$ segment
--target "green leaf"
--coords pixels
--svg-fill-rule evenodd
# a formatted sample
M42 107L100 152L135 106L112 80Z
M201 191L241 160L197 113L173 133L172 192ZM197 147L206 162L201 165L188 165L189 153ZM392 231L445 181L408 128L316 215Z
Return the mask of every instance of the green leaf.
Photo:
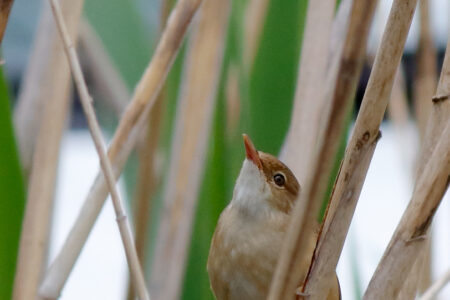
M19 245L20 234L25 202L25 192L23 179L16 145L14 137L8 91L2 71L0 68L0 167L0 193L1 197L0 206L0 234L1 238L0 247L0 299L11 299L14 278Z
M134 1L108 0L91 0L86 1L85 12L89 21L97 32L109 54L117 66L129 88L132 90L140 78L150 59L151 55L151 43L156 36L147 30L137 9L134 5Z
M261 41L251 73L249 90L250 96L250 136L258 149L276 155L280 149L290 122L293 99L295 91L299 57L307 4L306 0L293 1L289 0L272 0L269 5L268 12Z

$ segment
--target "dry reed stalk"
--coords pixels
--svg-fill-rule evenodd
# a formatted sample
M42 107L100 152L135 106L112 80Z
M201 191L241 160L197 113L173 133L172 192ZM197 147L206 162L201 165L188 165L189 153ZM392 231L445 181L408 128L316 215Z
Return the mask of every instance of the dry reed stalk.
M69 95L70 81L70 74L69 67L64 56L63 48L58 39L56 29L53 25L50 8L44 4L32 51L18 98L14 116L15 131L20 153L21 163L26 175L30 174L33 161L33 155L38 136L45 107L47 102L55 101L55 104L47 105L50 107L55 107L66 102L61 100ZM84 1L80 0L76 1L62 1L62 7L68 23L69 30L75 37L81 10ZM60 116L55 114L52 118Z
M388 116L394 125L397 135L398 143L401 148L401 153L407 153L409 145L412 144L408 140L408 135L407 133L408 129L409 111L407 102L406 89L403 72L401 63L397 72L392 92L391 98L388 104ZM423 267L422 260L416 262L411 273L406 279L401 291L400 290L398 299L412 299L415 297L418 285L420 281L419 275L423 273L421 271Z
M437 142L437 140L442 133L446 121L450 116L450 105L449 101L432 101L431 95L428 100L431 107L424 138L422 136L422 146L417 168L417 177L421 173L429 157ZM416 261L413 269L408 276L408 280L405 285L408 287L403 287L402 292L409 287L415 291L418 287L419 291L423 292L431 285L431 239L427 239L427 243L422 252L421 257ZM446 71L450 70L450 37L449 39L437 91L437 98L441 95L450 94L450 76L445 73Z
M251 70L256 53L259 45L264 24L266 17L269 4L269 0L250 0L246 8L245 14L244 35L244 42L246 45L244 48L244 53L243 55L245 64L248 71Z
M323 113L326 101L325 92L323 88L323 80L326 76L327 70L328 57L330 49L330 38L336 2L328 0L319 0L309 2L307 10L304 37L300 60L298 77L291 122L284 146L280 157L290 168L302 185L306 180L308 163L311 161L315 151Z
M326 187L330 179L330 173L344 127L345 119L351 106L354 92L360 74L365 53L365 48L369 29L377 1L344 1L337 16L336 23L343 27L337 32L342 36L337 40L337 54L333 55L325 83L326 97L331 102L325 106L323 114L323 125L318 133L317 146L309 166L309 174L305 179L302 192L295 206L291 222L274 277L268 299L293 299L297 285L303 280L301 271L306 273L311 261L310 256L306 257L305 246L302 241L315 233L314 229L321 203L324 199Z
M421 138L423 141L427 126L427 122L431 109L431 103L429 100L433 95L436 89L437 83L437 71L436 67L437 57L430 26L429 5L429 0L419 0L420 18L420 37L417 55L417 76L414 83L414 102L415 114L417 119L418 127Z
M450 270L447 271L447 272L434 283L429 287L419 299L420 300L430 300L434 299L437 295L445 286L447 284L450 282Z
M155 300L173 300L178 299L180 295L191 236L192 226L197 204L197 200L206 158L206 153L221 70L231 1L217 0L209 0L204 3L199 13L195 29L191 38L189 46L179 100L177 108L175 130L173 138L168 178L164 193L164 205L158 231L150 284Z
M401 64L397 71L392 90L391 98L388 104L387 112L390 119L394 125L399 131L403 131L408 124L409 116L408 100L407 99L406 88L402 64ZM398 136L401 137L401 135Z
M237 65L231 64L228 68L227 72L226 83L225 98L226 96L226 132L229 139L231 139L235 134L238 127L241 113L241 101L239 87L239 70Z
M450 173L450 120L449 118L442 134L423 171L417 180L411 200L374 274L364 295L364 299L396 299L404 280L404 276L409 273L418 255L425 244L427 237L428 228L430 227L433 217L448 186Z
M103 97L98 98L104 100L106 105L109 106L119 117L124 111L130 98L130 94L127 87L114 63L110 58L99 37L90 24L89 21L84 18L80 22L79 45L82 61L85 60L86 66L91 73L94 80L95 87L102 96Z
M140 135L149 113L163 84L177 53L189 25L202 0L180 0L173 9L154 55L137 86L131 102L120 122L110 146L108 154L113 165L116 178L118 178L126 162ZM77 218L61 250L47 272L39 292L45 294L49 292L59 294L64 285L99 214L108 194L108 190L103 176L100 172L96 178Z
M62 46L57 44L57 32L51 28L51 11L46 5L43 9L43 13L31 62L26 74L23 93L20 98L24 114L20 114L20 118L40 112L34 112L35 105L42 107L42 123L40 118L30 120L20 119L25 122L30 121L36 127L22 136L36 142L29 146L35 150L28 188L27 201L20 242L18 261L13 293L13 299L17 300L26 299L34 299L45 266L55 185L60 145L70 106L69 88L70 80L69 68L65 59ZM77 24L82 10L83 1L63 1L64 13L70 21L69 33L75 41ZM20 126L19 131L26 128ZM30 82L34 79L38 82ZM46 42L50 44L42 44Z
M12 5L14 1L12 0L2 0L0 4L0 46L3 39L4 33L6 29L8 20L9 19L9 15Z
M396 0L393 4L379 50L378 50L367 87L351 138L347 147L345 155L333 192L328 210L317 246L314 260L303 291L311 296L307 299L324 299L323 295L330 283L330 279L334 273L354 211L377 141L380 136L379 128L389 99L396 71L400 61L404 45L414 12L417 0ZM361 35L353 34L352 38L359 39Z
M127 218L122 201L117 189L112 166L106 151L106 145L103 139L100 127L97 120L93 106L91 97L89 94L81 68L78 57L66 26L59 2L56 0L49 0L59 33L63 42L64 48L79 95L93 141L100 160L101 169L105 176L112 200L116 216L116 220L118 225L126 255L131 275L132 280L140 300L151 300L146 288L142 270L139 263L134 243L130 225Z
M407 129L409 117L409 112L406 93L406 88L404 78L402 64L398 68L393 87L390 101L389 101L387 110L389 118L393 124L397 134L398 144L401 148L401 153L407 153L409 145L411 144L408 140ZM399 299L414 299L416 293L418 282L418 276L408 276L399 295ZM417 262L414 267L418 272L423 265ZM412 271L410 275L414 274Z
M159 176L155 173L156 169L155 164L156 155L159 141L165 93L162 89L151 111L144 134L142 141L137 148L139 159L139 166L137 180L135 206L135 215L136 246L140 260L144 264L145 250L145 246L147 242L149 229L150 215L152 196L159 181ZM167 0L162 2L161 15L161 28L163 28L169 13L169 6Z
M143 137L137 147L139 162L137 178L136 191L134 202L134 212L135 240L136 248L139 259L144 269L150 253L146 249L149 236L151 231L149 227L151 223L151 210L153 209L154 195L157 187L161 181L162 174L157 174L156 165L157 152L159 143L163 112L163 105L166 95L164 87L158 97L150 113L149 119L143 131ZM160 31L162 31L166 22L170 12L169 1L166 0L161 3ZM130 285L128 289L127 299L131 300L135 299L135 293Z
M447 46L446 53L436 94L432 99L433 103L422 147L418 168L418 175L412 199L399 224L383 257L369 285L366 295L369 299L382 295L380 289L385 289L385 295L396 295L401 288L404 276L409 273L418 255L424 248L427 230L430 225L435 211L448 185L448 177L450 172L449 153L449 147L438 150L449 139L450 115L450 37ZM383 281L382 274L388 274L392 279L389 283ZM438 177L437 172L441 169L443 179ZM402 279L396 277L399 273Z

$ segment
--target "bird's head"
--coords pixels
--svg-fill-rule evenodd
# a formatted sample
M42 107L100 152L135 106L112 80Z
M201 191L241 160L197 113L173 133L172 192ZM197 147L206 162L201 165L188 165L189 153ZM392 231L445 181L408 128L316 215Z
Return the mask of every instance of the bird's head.
M250 212L256 213L264 211L270 211L274 210L289 214L298 195L300 187L298 182L291 170L277 158L269 154L257 150L248 136L244 134L243 136L246 153L246 159L245 159L235 186L233 198L233 205L237 205L245 209Z

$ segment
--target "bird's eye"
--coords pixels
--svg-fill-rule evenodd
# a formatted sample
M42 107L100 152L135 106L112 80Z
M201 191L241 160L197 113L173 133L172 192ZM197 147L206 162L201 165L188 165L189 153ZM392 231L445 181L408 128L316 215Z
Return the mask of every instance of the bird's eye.
M284 185L285 183L285 178L282 174L278 173L274 175L273 179L276 185L280 186L280 187Z

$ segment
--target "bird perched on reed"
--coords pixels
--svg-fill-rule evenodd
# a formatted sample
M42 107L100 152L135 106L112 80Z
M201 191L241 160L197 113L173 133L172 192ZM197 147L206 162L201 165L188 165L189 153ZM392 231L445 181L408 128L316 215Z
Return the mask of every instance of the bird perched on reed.
M284 236L287 230L292 209L299 193L300 187L294 175L288 167L272 155L257 151L248 136L244 134L244 141L246 156L234 188L233 197L230 203L221 214L212 240L208 259L207 268L213 293L218 300L239 300L266 299L280 252ZM340 289L336 276L336 283L330 291L327 300L335 300L340 299ZM312 240L306 241L312 255L316 242L316 237ZM304 265L305 277L312 257L306 256Z

